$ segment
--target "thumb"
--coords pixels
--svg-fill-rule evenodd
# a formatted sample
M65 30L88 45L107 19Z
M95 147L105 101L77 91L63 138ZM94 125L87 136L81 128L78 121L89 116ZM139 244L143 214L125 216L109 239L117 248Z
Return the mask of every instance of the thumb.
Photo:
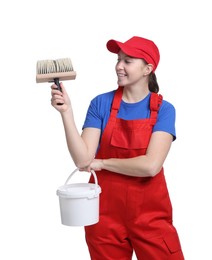
M63 82L60 82L60 86L62 90L62 93L67 94L66 90L64 86Z

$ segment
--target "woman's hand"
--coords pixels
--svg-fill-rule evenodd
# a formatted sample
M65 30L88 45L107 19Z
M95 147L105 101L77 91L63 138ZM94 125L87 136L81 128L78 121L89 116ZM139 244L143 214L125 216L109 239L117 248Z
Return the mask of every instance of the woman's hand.
M104 163L103 165L103 160L101 159L94 159L90 165L90 168L95 171L100 171L103 169Z
M62 82L61 81L60 85L62 92L58 90L56 85L54 83L51 87L52 91L51 92L51 97L52 95L51 102L52 106L61 113L68 111L71 107L71 102L69 97Z
M80 170L78 171L83 171L90 172L91 170L98 171L102 170L103 168L103 160L101 159L94 159L90 165L86 167L78 169Z

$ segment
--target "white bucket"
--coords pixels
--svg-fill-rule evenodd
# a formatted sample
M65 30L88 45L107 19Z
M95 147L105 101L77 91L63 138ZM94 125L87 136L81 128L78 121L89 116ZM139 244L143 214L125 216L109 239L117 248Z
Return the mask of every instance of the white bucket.
M95 183L81 183L67 184L70 179L73 175L79 169L75 169L70 175L63 186L59 187L57 191L57 195L59 196L60 211L61 217L61 221L63 225L72 226L86 226L94 224L99 221L99 194L101 193L101 189L98 183L96 175L93 169L91 172L94 177Z

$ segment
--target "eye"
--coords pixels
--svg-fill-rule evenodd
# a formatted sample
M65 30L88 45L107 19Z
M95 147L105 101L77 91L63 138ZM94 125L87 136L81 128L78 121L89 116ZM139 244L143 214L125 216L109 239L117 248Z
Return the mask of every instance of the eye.
M123 61L127 64L131 63L131 60L129 59L125 59L125 61Z
M121 61L125 63L126 64L132 63L132 59L128 58L122 59L123 58L118 58L117 60L117 64L121 62Z

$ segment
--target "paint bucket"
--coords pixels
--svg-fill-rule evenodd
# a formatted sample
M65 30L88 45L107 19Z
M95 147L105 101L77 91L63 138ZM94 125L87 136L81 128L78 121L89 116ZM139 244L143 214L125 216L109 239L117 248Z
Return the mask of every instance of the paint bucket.
M69 226L86 226L96 224L99 220L99 195L101 192L101 188L98 184L97 177L94 171L90 170L94 177L95 183L79 183L67 184L71 178L78 170L77 167L70 175L66 181L64 185L59 187L56 193L59 197L60 210L61 220L61 224Z

